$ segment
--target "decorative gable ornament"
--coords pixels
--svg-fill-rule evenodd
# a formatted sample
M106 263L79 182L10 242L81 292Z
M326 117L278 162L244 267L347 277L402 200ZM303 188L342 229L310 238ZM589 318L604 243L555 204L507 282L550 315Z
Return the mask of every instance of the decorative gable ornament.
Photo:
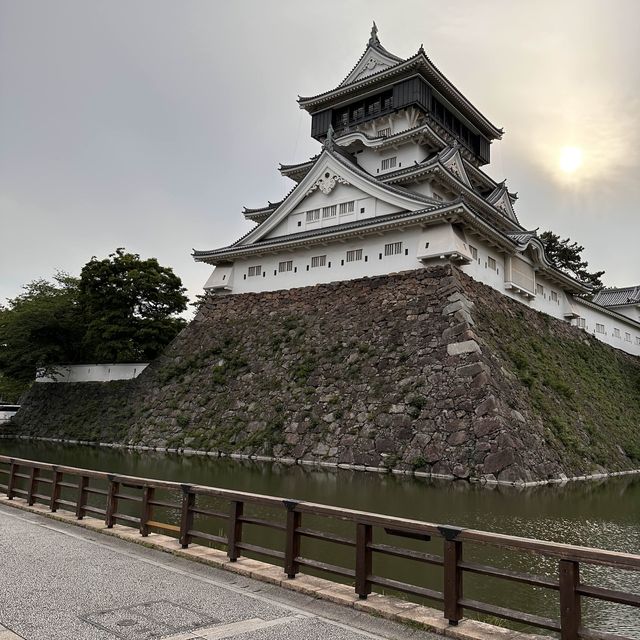
M313 185L306 193L305 195L310 195L318 188L322 193L326 195L330 194L337 184L349 185L350 183L345 179L335 173L325 172Z

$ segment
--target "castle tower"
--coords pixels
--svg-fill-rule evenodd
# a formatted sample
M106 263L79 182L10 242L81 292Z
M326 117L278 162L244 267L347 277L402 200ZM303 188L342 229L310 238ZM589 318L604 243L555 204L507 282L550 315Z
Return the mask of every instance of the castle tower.
M194 251L194 260L216 266L204 287L210 294L232 294L293 288L422 268L432 263L453 262L470 276L538 310L577 323L583 317L576 296L590 292L586 286L551 264L537 235L521 226L515 212L516 194L509 191L505 181L495 182L482 168L490 162L491 144L504 134L465 97L430 60L422 46L406 60L382 47L375 22L364 51L338 87L313 96L298 98L299 106L311 115L311 136L323 145L319 154L302 163L280 165L281 173L295 184L284 198L261 207L244 209L244 216L257 226L233 244L219 249Z

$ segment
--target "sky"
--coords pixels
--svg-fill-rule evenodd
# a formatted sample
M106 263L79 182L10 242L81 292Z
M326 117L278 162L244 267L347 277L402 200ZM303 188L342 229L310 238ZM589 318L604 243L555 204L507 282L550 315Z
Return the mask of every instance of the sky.
M103 258L120 246L173 268L194 298L208 277L212 267L192 261L191 248L212 249L230 244L253 226L242 217L242 206L256 207L280 199L294 184L277 172L278 164L302 161L318 152L320 146L310 136L310 116L296 105L297 95L313 95L336 87L362 54L375 19L383 46L402 58L415 54L421 43L437 67L495 124L505 129L504 138L492 144L492 163L484 170L520 195L515 209L524 228L550 230L581 243L592 270L604 269L607 286L640 285L640 117L640 37L640 3L635 0L457 0L437 1L309 0L141 0L114 1L60 0L0 0L0 303L19 294L24 283L62 270L75 275L92 256Z

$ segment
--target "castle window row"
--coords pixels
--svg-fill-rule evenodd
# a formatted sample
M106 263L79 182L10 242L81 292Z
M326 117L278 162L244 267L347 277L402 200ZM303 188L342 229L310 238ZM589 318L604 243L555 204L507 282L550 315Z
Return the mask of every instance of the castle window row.
M353 200L335 205L331 205L306 211L306 222L309 223L317 222L321 219L327 219L334 218L338 215L347 215L355 212L355 201Z
M391 169L396 167L397 165L397 156L393 156L393 157L386 158L381 161L381 170L383 171Z
M388 243L384 245L384 257L399 255L408 255L408 249L403 249L403 242ZM345 262L368 261L368 256L363 254L363 248L346 251L345 258L341 260L341 266L344 266ZM327 260L327 254L311 257L310 263L306 265L307 272L310 268L331 267L331 262ZM274 270L273 275L290 272L297 273L298 269L292 260L278 262L278 268ZM248 267L244 278L260 276L266 277L267 273L263 270L262 265L253 265ZM383 259L383 253L379 253L379 259Z
M585 317L578 317L575 322L576 327L586 330L590 330ZM595 334L608 335L605 324L595 322ZM613 326L611 334L612 338L622 339L621 329ZM631 332L624 331L624 341L628 343L634 342ZM640 336L635 336L635 344L640 346Z

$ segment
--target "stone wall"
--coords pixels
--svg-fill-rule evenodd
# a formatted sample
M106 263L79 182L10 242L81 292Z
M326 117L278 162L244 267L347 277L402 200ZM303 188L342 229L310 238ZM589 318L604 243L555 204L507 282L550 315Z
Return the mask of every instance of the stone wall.
M640 466L640 361L601 343L565 323L533 311L446 265L398 274L292 290L211 298L160 358L135 381L97 385L35 385L15 421L21 434L123 442L150 446L206 450L412 470L470 478L507 481L530 481Z

